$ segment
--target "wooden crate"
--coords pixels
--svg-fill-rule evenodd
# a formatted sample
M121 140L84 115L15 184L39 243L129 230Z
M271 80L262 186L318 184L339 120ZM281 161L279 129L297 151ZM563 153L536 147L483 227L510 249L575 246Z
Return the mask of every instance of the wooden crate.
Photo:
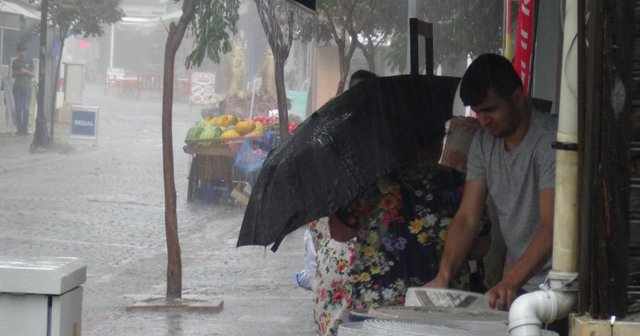
M231 181L233 178L233 168L235 161L235 157L223 155L201 155L197 154L195 158L197 167L196 170L197 174L197 178L205 180L220 180Z

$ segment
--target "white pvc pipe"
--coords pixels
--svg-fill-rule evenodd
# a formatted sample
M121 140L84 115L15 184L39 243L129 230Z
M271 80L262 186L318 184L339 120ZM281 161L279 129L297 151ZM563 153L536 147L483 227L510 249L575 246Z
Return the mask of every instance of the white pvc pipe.
M509 312L509 333L514 336L540 336L542 322L549 323L567 315L575 303L578 294L574 291L566 291L564 286L577 277L578 265L578 253L577 166L578 157L577 151L565 150L556 150L556 177L552 271L549 275L551 289L537 291L523 295L514 301ZM578 27L577 0L565 0L565 9L563 49L559 105L559 119L557 139L560 143L578 144L577 99L577 33Z
M509 314L509 331L511 336L541 336L541 331L542 323L549 323L568 314L575 303L576 295L572 293L551 290L547 291L538 291L525 294L517 298L512 305Z
M578 271L579 237L578 216L577 205L578 199L577 194L578 172L578 155L577 151L556 150L556 178L555 201L553 246L552 267L553 271L570 273ZM557 140L561 142L571 142L570 137L558 132Z
M577 6L577 0L565 0L565 11L563 47L563 54L561 68L559 110L559 116L558 133L573 137L573 142L577 143L578 139L577 92L577 78L578 64L577 50L578 46L577 35L578 29Z
M560 272L578 272L578 246L579 236L577 202L577 179L578 171L577 166L578 156L576 151L556 150L556 182L554 224L553 257L552 270ZM559 142L578 144L578 109L577 84L577 36L578 24L576 0L566 0L565 5L565 17L563 47L563 60L561 74L559 108L559 120L557 138Z
M578 155L577 151L556 150L556 189L555 196L553 262L552 269L557 272L578 272L578 233L577 182L578 171L577 167ZM576 87L577 83L577 32L578 28L577 7L577 0L566 0L565 5L565 18L563 48L563 64L561 74L559 109L559 120L557 138L558 142L578 144L578 100Z

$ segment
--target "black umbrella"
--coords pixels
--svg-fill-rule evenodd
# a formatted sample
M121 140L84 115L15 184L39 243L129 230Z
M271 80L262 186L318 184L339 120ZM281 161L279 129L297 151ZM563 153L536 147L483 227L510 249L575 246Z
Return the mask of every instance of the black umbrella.
M332 214L372 186L377 179L402 164L419 149L418 144L426 137L451 117L454 94L459 78L447 77L403 75L373 79L360 84L329 101L302 123L290 137L270 152L254 185L245 213L237 245L273 245L271 250L276 251L284 236L310 221Z

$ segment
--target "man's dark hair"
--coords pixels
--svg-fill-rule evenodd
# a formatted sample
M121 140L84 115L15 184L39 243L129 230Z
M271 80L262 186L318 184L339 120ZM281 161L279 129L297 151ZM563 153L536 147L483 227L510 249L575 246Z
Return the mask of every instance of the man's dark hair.
M460 86L460 98L465 106L470 106L477 105L483 102L486 98L490 89L493 89L498 96L504 99L509 99L515 90L523 85L521 80L510 61L504 57L496 54L483 54L474 60L468 68L462 78Z
M25 46L25 45L22 44L18 44L16 48L17 50L17 52L25 51L27 50Z
M377 76L375 73L365 70L361 69L356 71L350 76L349 84L349 88L350 88L356 85L361 82L363 82L370 79L377 78Z

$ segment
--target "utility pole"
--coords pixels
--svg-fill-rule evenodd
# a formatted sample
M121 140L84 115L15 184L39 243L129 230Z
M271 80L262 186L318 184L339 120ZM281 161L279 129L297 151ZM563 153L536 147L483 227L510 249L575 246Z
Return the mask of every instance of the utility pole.
M48 148L51 140L49 137L46 125L46 119L44 111L44 105L46 57L47 35L48 7L48 0L41 0L40 36L38 85L37 96L37 106L36 123L33 140L30 147L31 152L35 152L39 147Z

